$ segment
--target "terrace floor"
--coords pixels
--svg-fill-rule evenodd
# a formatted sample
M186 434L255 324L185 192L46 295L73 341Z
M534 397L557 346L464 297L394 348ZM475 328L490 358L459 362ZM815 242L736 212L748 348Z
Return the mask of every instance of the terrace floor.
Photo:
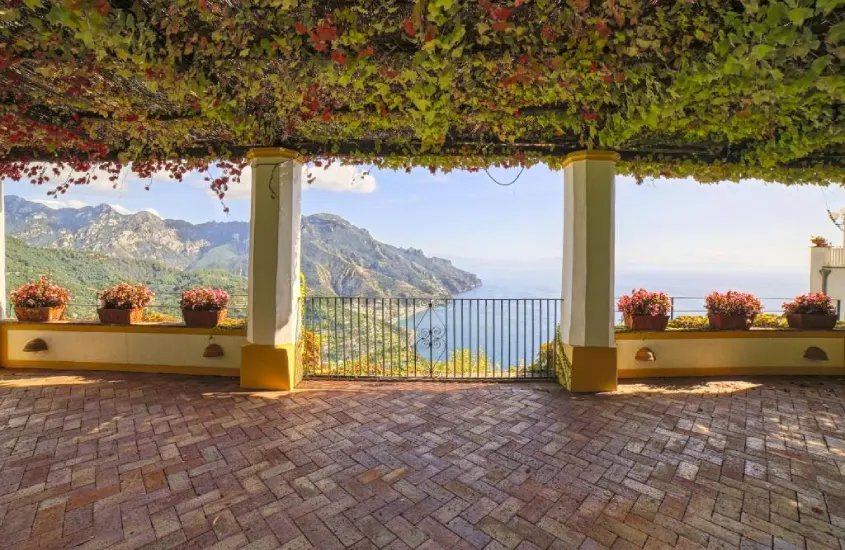
M0 545L18 548L188 547L203 548L495 548L768 547L839 547L845 540L845 379L774 378L711 382L677 380L627 384L611 395L571 395L550 384L375 383L309 381L292 394L243 392L234 380L145 374L0 371Z

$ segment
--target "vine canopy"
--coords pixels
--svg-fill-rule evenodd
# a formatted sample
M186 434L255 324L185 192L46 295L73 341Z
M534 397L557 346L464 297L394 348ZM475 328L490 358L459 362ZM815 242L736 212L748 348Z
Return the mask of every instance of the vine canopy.
M166 168L178 178L185 170L215 164L227 175L212 184L225 193L226 178L239 172L245 150L255 146L280 146L300 151L308 159L335 159L395 168L418 166L443 169L546 164L556 168L568 152L584 149L613 149L621 154L620 172L639 176L694 176L700 181L752 178L789 183L844 183L845 163L845 70L845 0L158 0L4 0L0 9L0 175L43 183L66 167L76 170L106 169L113 179L126 162L142 174Z

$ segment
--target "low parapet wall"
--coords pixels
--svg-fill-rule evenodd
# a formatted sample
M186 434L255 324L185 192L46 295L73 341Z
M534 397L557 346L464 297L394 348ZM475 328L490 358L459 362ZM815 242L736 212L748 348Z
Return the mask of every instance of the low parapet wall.
M758 329L746 331L681 331L616 333L618 379L633 378L675 376L772 375L800 375L809 374L836 375L845 374L845 331L803 331Z
M242 346L246 343L246 329L215 329L191 328L180 325L146 324L123 326L102 325L98 323L61 322L57 323L24 323L11 321L0 323L0 363L3 367L53 369L75 369L227 376L239 376ZM46 351L25 351L27 344L40 339L46 344ZM219 345L223 355L212 357L204 357L205 350L211 343Z

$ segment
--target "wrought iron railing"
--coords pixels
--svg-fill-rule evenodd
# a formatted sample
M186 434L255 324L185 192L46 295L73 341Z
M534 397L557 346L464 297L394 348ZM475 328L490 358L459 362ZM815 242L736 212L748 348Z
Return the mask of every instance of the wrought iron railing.
M554 377L556 357L551 344L557 335L561 299L405 298L327 297L307 297L304 303L304 326L311 340L304 357L306 376L485 379L538 379Z

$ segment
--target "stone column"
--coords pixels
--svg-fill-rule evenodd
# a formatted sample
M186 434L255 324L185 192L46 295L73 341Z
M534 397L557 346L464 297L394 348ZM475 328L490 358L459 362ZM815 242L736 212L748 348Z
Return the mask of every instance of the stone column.
M584 392L612 390L616 388L617 372L614 327L614 241L615 165L619 154L606 151L581 151L569 155L564 162L564 203L561 335L566 361L559 374L562 384L570 390Z
M5 219L5 205L3 183L3 179L0 177L0 320L6 319L8 310L6 282L6 248Z
M279 390L291 390L299 379L300 287L301 179L302 169L295 152L279 148L252 149L248 154L252 173L252 195L250 228L249 291L247 344L242 351L240 379L243 388Z

